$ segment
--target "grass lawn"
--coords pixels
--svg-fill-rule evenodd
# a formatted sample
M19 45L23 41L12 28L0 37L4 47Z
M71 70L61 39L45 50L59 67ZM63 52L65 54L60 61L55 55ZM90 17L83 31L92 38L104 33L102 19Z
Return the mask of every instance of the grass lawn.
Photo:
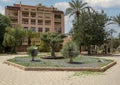
M16 57L12 59L9 59L8 61L18 64L28 67L93 67L91 68L97 67L101 67L106 65L114 61L112 60L110 60L96 57L88 56L83 56L79 55L78 57L74 58L74 63L70 64L72 63L68 63L69 61L69 59L43 59L39 58L43 56L42 55L38 55L40 56L35 57L35 61L31 61L31 57L27 56L23 57ZM99 62L100 59L102 62Z

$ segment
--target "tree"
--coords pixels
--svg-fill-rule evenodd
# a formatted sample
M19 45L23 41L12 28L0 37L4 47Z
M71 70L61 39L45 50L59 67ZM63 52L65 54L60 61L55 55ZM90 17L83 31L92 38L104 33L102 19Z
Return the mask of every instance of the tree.
M115 39L113 37L113 33L116 33L116 30L112 29L111 29L107 32L109 36L107 37L110 37L110 41L109 42L110 46L110 50L113 51L114 43Z
M113 21L116 22L120 27L120 13L119 15L113 18Z
M0 52L4 52L3 51L4 46L2 45L4 37L5 32L5 28L9 26L10 26L10 19L7 17L1 14L0 15Z
M34 57L38 55L38 51L36 46L31 46L27 48L28 54L32 57L32 61L34 61Z
M42 40L40 40L40 45L38 49L40 52L49 52L50 50L50 49L49 45Z
M31 46L32 44L32 39L38 37L39 35L39 33L36 33L31 30L27 30L26 32L26 36L28 41L28 46Z
M43 6L42 3L38 3L37 6Z
M83 0L71 0L71 2L69 2L70 7L66 9L66 15L70 14L70 16L74 15L74 13L77 18L78 20L79 18L79 16L82 11L86 8L87 8L89 7L85 5L87 5L87 3L82 1Z
M42 34L40 35L40 39L47 43L50 47L51 51L51 57L56 57L55 54L55 47L59 44L63 42L63 38L66 36L64 34L52 33L48 33L46 34Z
M105 24L107 23L108 19L106 15L103 11L101 13L93 12L85 12L87 11L83 12L79 18L80 19L79 22L79 28L77 29L73 29L74 33L73 34L74 40L79 44L86 45L88 48L88 54L91 54L90 49L91 49L91 45L97 45L99 46L104 43L106 37ZM74 27L78 27L76 25L76 23L75 21Z
M12 51L14 54L16 51L16 46L22 45L22 43L25 37L25 31L21 26L17 25L16 24L15 28L9 28L11 27L6 28L6 32L4 38L3 45L5 46L9 46L9 45L11 42L11 40L13 44L12 47L13 50ZM6 37L7 37L7 38L6 39Z
M71 0L71 2L69 2L70 7L66 9L66 15L70 14L68 15L70 16L75 15L75 19L77 19L77 24L79 21L79 17L83 10L85 10L85 9L90 7L86 6L87 4L88 3L81 1L83 0ZM78 24L77 25L76 29L79 27Z
M4 40L2 44L5 48L5 52L9 52L8 51L12 52L13 49L10 49L15 46L15 41L16 43L15 39L16 38L12 35L6 32L4 36Z
M73 63L73 58L77 57L79 53L78 49L75 43L71 41L69 42L67 42L62 49L61 52L62 53L64 57L69 58L71 60L68 62Z

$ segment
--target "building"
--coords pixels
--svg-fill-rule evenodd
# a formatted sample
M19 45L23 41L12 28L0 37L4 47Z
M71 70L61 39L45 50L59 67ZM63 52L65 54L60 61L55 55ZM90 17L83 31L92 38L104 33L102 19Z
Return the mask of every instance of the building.
M39 6L34 6L19 4L15 4L12 6L6 6L5 10L5 14L7 17L8 15L11 21L11 26L13 27L17 24L18 24L24 27L25 30L29 30L29 29L35 32L53 32L64 33L64 15L63 11L56 10L58 9L53 7Z
M36 6L24 5L20 3L21 4L15 4L12 6L6 6L5 11L5 15L9 17L11 21L11 26L13 27L18 24L22 26L25 30L32 30L34 32L53 32L64 33L64 15L63 11L61 11L56 8L52 7L40 6ZM27 45L28 45L28 41L29 40L25 39L22 46L17 47L17 50L20 51L26 51ZM32 38L33 42L35 42L37 46L40 45L40 40L38 39L33 39Z

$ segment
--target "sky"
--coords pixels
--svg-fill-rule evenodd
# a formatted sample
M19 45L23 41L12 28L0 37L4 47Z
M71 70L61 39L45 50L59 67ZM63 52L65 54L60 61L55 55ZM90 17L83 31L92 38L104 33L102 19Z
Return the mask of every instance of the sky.
M60 10L64 11L65 13L65 9L69 7L68 1L69 2L72 0L4 0L0 0L0 13L5 14L4 11L5 13L5 6L9 5L13 5L15 3L20 3L20 1L22 2L22 4L30 5L34 5L32 6L39 4L37 3L41 3L46 6L53 6L59 9ZM87 2L89 6L93 7L94 9L98 11L102 10L106 11L104 12L107 13L108 16L112 16L112 17L120 14L120 0L83 0L83 2ZM69 15L65 15L65 33L68 33L72 27L72 21L73 17L69 17ZM115 38L116 37L120 31L120 27L116 24L117 25L111 25L106 28L113 29L117 30L116 31L116 33L114 33Z

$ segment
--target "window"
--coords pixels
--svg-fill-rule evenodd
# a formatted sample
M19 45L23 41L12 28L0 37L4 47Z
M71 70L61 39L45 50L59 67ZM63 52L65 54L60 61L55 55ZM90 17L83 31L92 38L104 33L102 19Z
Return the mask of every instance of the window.
M22 16L25 17L29 17L29 12L22 12Z
M42 28L38 28L38 32L42 32Z
M61 15L60 14L56 14L55 13L54 18L61 19Z
M38 18L43 18L43 14L42 13L38 15Z
M22 19L22 24L28 24L28 19Z
M43 25L43 20L38 20L38 25Z
M61 33L61 28L55 28L55 32L60 33Z
M50 17L51 19L51 13L47 13L46 15L45 13L45 18L49 19Z
M34 12L32 12L31 15L31 17L36 17L36 13Z
M45 28L45 32L49 32L49 28Z
M13 19L12 17L11 22L12 23L18 23L18 19Z
M46 20L45 23L45 25L51 25L51 21L50 20Z
M35 27L31 27L31 29L34 33L35 31Z
M31 22L32 25L35 25L36 24L36 20L34 19L32 19Z
M24 30L27 31L28 29L28 27L24 27Z

